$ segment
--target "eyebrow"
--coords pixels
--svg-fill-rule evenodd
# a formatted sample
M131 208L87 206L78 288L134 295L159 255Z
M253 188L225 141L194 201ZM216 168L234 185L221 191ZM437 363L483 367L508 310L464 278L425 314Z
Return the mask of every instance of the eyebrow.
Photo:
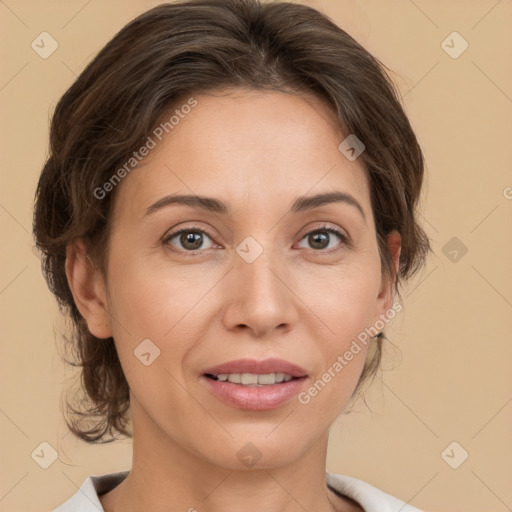
M231 209L228 203L215 198L195 195L170 195L162 198L147 208L145 216L150 215L163 208L172 205L184 205L193 208L226 215L230 213ZM350 194L343 192L336 191L332 192L321 193L310 196L301 196L295 199L290 210L292 213L297 213L320 207L328 204L339 203L345 204L356 208L366 222L365 212L359 202Z

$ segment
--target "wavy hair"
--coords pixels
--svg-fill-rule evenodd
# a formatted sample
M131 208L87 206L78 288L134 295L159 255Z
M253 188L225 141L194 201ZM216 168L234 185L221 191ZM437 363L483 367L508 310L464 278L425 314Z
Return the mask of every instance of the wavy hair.
M424 176L424 161L421 149L399 99L399 95L384 66L348 34L323 14L307 6L289 2L261 2L257 0L190 0L160 5L140 15L119 31L87 66L57 104L51 122L48 157L41 174L36 191L33 231L37 247L41 251L44 276L61 309L73 326L71 338L75 365L81 367L81 395L68 402L67 425L75 435L88 442L109 442L121 434L129 437L129 389L112 338L101 340L91 334L74 301L65 273L66 246L80 237L85 242L89 256L103 273L106 267L111 209L115 190L99 201L92 192L106 183L113 174L145 141L162 119L181 98L200 93L231 88L308 93L320 98L330 106L346 133L354 134L366 145L362 158L367 173L383 273L395 275L386 237L395 228L402 236L402 247L399 268L395 281L395 291L400 296L399 285L424 265L430 247L428 238L418 223L416 210ZM372 342L358 387L374 374L380 363L382 336Z

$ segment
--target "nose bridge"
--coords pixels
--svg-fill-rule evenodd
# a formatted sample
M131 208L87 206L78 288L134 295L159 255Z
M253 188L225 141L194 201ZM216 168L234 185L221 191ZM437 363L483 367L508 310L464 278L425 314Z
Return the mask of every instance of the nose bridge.
M260 237L266 240L265 247L250 235L237 246L231 280L234 292L226 312L226 321L231 328L241 324L250 328L258 335L262 335L279 326L291 324L294 320L294 304L293 293L286 287L287 276L286 265L280 260L278 252L271 240L272 236Z

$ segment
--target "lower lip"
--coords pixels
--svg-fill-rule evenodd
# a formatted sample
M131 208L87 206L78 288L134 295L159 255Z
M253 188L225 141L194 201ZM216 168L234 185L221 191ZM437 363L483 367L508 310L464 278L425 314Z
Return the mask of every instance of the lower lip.
M225 403L231 406L242 409L251 410L267 410L279 407L295 396L299 394L304 385L306 378L300 378L278 384L261 386L245 386L225 381L220 381L202 376L209 388L215 396Z

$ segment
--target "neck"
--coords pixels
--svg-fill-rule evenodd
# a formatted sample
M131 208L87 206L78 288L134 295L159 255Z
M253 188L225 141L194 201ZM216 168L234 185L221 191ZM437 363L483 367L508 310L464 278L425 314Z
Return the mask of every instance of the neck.
M153 423L133 415L133 460L131 472L118 487L100 498L106 512L128 512L144 510L155 512L188 511L212 512L216 511L233 512L243 510L247 512L302 512L307 509L322 512L331 512L335 510L343 510L341 500L327 489L325 479L325 466L328 432L289 465L239 469L218 466L181 446Z

